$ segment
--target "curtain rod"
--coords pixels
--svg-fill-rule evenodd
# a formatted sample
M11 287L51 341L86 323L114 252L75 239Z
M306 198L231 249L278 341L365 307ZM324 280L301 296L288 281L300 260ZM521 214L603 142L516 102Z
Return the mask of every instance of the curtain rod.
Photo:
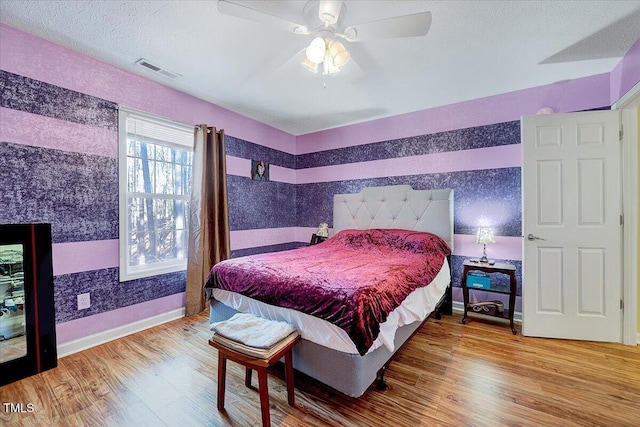
M207 128L207 133L211 133L211 128L213 128L206 125L195 125L198 127L206 126ZM222 130L223 132L223 129L219 130L216 130L216 134L218 134L219 135Z

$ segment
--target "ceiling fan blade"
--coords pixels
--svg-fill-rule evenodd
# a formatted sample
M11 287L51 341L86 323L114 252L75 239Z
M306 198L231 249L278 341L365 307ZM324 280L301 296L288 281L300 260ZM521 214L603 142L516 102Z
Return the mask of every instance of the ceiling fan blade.
M218 0L217 5L218 11L223 14L229 15L267 25L273 26L292 33L305 35L309 34L309 30L304 25L298 24L253 8L235 2L224 0Z
M426 35L430 28L432 20L431 12L423 12L419 13L401 16L375 21L350 26L345 29L343 35L348 41L355 42L389 38L412 37Z

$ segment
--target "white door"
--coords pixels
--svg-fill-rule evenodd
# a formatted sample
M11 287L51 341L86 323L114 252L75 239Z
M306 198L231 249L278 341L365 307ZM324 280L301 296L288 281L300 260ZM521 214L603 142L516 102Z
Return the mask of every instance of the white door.
M621 144L619 135L620 119L618 111L596 111L590 112L528 116L522 118L523 165L522 172L523 228L523 334L530 336L599 341L620 342L622 334L621 292L622 284L622 228L621 224L622 202Z

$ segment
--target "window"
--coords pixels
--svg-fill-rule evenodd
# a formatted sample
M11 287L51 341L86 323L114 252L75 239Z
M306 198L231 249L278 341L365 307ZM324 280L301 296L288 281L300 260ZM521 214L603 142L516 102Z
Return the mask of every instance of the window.
M121 107L119 113L119 125L120 239L120 281L179 271L186 269L188 250L188 228L194 132L193 127L173 122Z

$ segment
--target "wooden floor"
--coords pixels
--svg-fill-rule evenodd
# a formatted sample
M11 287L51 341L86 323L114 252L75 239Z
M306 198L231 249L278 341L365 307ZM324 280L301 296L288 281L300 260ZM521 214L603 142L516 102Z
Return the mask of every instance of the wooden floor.
M512 335L507 326L472 319L462 326L459 314L438 321L429 320L407 346L402 349L386 373L389 389L382 391L371 388L357 400L336 393L301 374L296 375L296 408L288 407L282 372L277 367L269 377L272 424L276 426L570 426L637 426L640 422L640 347L529 338ZM255 426L260 424L258 391L244 387L244 369L230 361L227 372L226 412L216 411L216 379L217 351L206 343L210 335L205 315L176 321L60 359L58 368L0 388L0 425L75 426ZM22 414L7 409L6 403L22 404Z

